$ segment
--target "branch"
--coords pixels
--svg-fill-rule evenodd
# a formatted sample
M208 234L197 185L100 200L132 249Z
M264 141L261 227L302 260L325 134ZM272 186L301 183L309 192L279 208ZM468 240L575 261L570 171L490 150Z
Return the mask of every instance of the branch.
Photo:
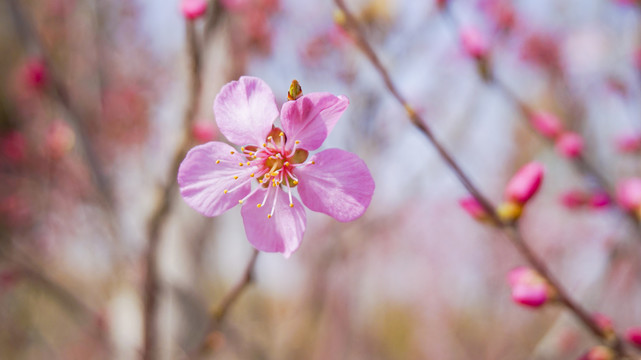
M494 223L507 237L532 267L548 280L551 286L556 288L558 295L559 303L576 316L584 326L590 330L592 334L616 352L619 356L626 356L621 340L616 334L606 334L591 317L586 310L570 297L558 281L553 276L545 264L531 249L523 239L516 225L507 224L499 219L493 207L487 199L462 171L440 142L434 136L426 123L413 109L397 89L388 72L378 59L376 54L366 40L357 20L349 11L342 0L333 0L345 16L345 28L350 32L357 44L382 77L388 90L406 110L410 120L426 137L432 144L450 168L454 171L461 182L483 207L486 212L490 215Z

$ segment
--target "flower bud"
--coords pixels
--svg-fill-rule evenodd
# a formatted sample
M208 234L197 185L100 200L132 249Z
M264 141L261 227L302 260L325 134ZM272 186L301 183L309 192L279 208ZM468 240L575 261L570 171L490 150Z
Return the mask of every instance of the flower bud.
M534 129L542 135L548 138L553 139L560 135L563 130L563 127L559 119L553 114L546 112L542 111L538 111L531 115L530 122Z
M562 193L559 199L562 205L569 209L575 209L580 207L586 204L588 200L587 195L582 190L573 189Z
M474 58L478 59L486 57L489 49L488 45L486 40L478 29L470 27L468 27L461 30L460 37L461 43L464 50L467 55Z
M595 313L592 317L594 321L604 333L614 333L614 328L612 320L607 316L603 314L599 313Z
M44 61L39 58L34 58L29 60L23 65L22 70L22 78L25 84L30 88L35 90L39 90L43 89L47 82L48 77Z
M204 143L212 141L217 137L217 130L213 123L204 121L196 121L192 126L192 135L195 140L199 143Z
M506 186L505 194L505 198L510 201L520 204L525 204L538 190L542 182L544 174L544 168L539 162L531 162L520 169L512 178Z
M610 196L609 195L606 191L602 190L598 190L591 194L589 201L589 204L592 209L597 209L609 206L611 202Z
M52 158L57 159L62 157L72 149L75 143L75 134L68 125L61 120L56 120L50 124L46 136L45 142L48 153Z
M206 12L207 8L207 0L182 0L181 5L181 11L184 17L190 20L196 19L202 16Z
M293 80L290 86L290 88L287 96L289 101L292 101L297 99L303 95L302 89L298 81L297 80Z
M616 137L615 142L617 151L621 153L632 153L638 151L641 147L641 133L626 133L620 135Z
M629 211L634 211L638 210L641 206L641 178L630 178L619 181L617 185L616 190L617 201L622 208Z
M471 216L475 219L480 221L484 221L488 219L488 215L487 214L477 199L472 196L468 196L459 200L459 205Z
M565 132L557 139L555 147L560 154L565 157L570 158L575 158L581 155L583 148L583 138L579 134L572 132Z
M636 347L641 348L641 327L635 327L628 329L625 334L625 336L626 340Z
M596 346L591 349L583 356L578 360L614 360L615 356L614 352L610 348L603 346Z
M512 289L511 294L513 301L519 304L530 307L539 307L543 305L551 298L552 290L545 279L534 270L526 267L517 267L508 273L508 281Z

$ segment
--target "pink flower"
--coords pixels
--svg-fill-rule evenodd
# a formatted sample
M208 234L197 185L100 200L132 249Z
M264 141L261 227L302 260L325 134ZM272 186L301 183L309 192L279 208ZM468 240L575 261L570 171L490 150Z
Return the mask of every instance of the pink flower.
M215 127L211 122L205 121L198 121L193 124L192 129L192 135L195 140L199 143L205 143L211 141L215 139L217 135L217 131Z
M616 192L617 200L621 207L629 211L635 211L641 207L641 178L629 178L620 181L617 185Z
M630 153L638 151L641 147L641 133L625 133L616 137L615 141L617 150L622 153Z
M626 339L632 344L637 347L641 348L641 327L634 327L628 329L625 334Z
M474 58L481 58L486 56L489 49L488 45L486 40L478 29L472 27L468 27L461 30L460 37L463 48L467 55Z
M459 205L470 215L477 220L483 220L487 218L487 214L477 199L472 196L468 196L459 200Z
M537 132L546 137L552 139L556 138L563 130L562 124L558 118L553 114L546 112L540 111L533 114L530 119L531 124Z
M614 360L614 354L612 350L607 347L599 345L592 348L578 360Z
M512 178L508 184L505 191L505 197L509 200L521 204L525 204L538 190L542 182L544 174L544 167L539 163L535 162L531 162L520 169Z
M39 58L32 58L25 63L22 68L22 78L25 84L30 88L35 90L39 90L43 89L47 82L48 77L47 72L44 61Z
M273 124L279 113L272 90L262 80L252 77L242 77L225 85L215 99L214 110L219 130L232 143L242 145L240 151L222 142L211 142L194 147L186 156L178 170L178 181L182 197L194 209L207 216L217 216L238 204L242 204L241 212L248 241L259 250L267 252L281 252L287 258L299 247L306 227L306 214L302 205L292 192L297 189L301 200L309 209L329 215L342 222L355 220L364 213L370 202L375 186L366 164L357 155L338 149L327 149L309 157L309 151L318 149L329 134L349 103L347 98L326 93L312 93L284 103L280 111L281 130Z
M191 20L197 19L205 13L207 9L207 0L182 0L181 5L180 4L182 14L188 19Z
M73 147L75 143L75 135L71 128L66 123L61 120L56 120L49 125L46 136L46 149L49 155L50 156L55 159L59 159L69 152Z
M583 138L579 134L572 132L565 132L557 139L555 147L558 152L565 157L570 158L574 158L580 156L583 150Z
M548 285L544 278L539 275L535 270L525 267L517 267L508 273L508 281L512 289L511 294L513 301L524 306L535 307L539 307L546 303L549 298L550 290Z

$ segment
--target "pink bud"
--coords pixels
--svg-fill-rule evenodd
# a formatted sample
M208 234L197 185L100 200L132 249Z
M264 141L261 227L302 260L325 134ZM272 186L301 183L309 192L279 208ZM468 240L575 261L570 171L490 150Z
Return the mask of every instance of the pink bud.
M61 158L73 148L75 141L75 135L69 126L61 120L56 120L50 124L46 136L46 147L49 154L52 158Z
M205 143L213 140L217 137L217 132L216 128L213 123L209 122L201 121L197 121L199 122L194 123L192 127L192 135L198 143Z
M484 219L487 215L485 211L477 199L472 196L468 196L459 200L459 204L469 215L478 220Z
M596 209L606 207L610 205L611 201L609 194L605 191L604 190L600 190L595 192L591 195L589 200L589 204L591 208Z
M570 190L565 192L561 195L559 199L563 206L569 209L575 209L581 206L586 204L587 200L586 198L586 194L580 190Z
M26 62L23 66L22 71L22 76L23 80L27 86L33 89L38 90L42 89L45 85L48 77L44 61L39 58L32 58Z
M556 116L552 114L547 112L540 111L533 114L530 119L531 124L539 133L548 138L553 139L557 137L563 130L562 125L560 121Z
M572 132L566 132L561 135L557 140L555 145L558 152L562 155L568 158L573 158L577 157L582 154L583 146L583 138L579 134Z
M626 133L620 135L616 137L615 141L617 150L622 153L629 153L638 151L641 147L641 133Z
M181 5L181 10L183 14L187 19L192 20L197 19L205 13L207 9L207 0L182 0Z
M641 178L630 178L619 181L617 185L616 190L617 201L621 207L629 211L634 211L638 209L641 205Z
M468 27L461 30L460 37L463 48L467 55L478 59L486 56L488 51L488 45L485 39L478 29L470 27Z
M550 291L546 281L535 270L525 267L517 267L508 273L508 281L512 289L511 294L513 301L519 304L531 307L538 307L546 303L549 297Z
M520 169L512 178L507 185L505 192L505 197L509 200L517 203L524 204L537 192L542 182L544 174L544 167L539 163L535 162L531 162Z
M641 327L634 327L627 330L625 336L627 340L629 342L637 347L641 348Z
M595 322L599 327L601 329L606 332L610 332L614 330L614 328L612 320L607 316L603 314L599 313L595 313L592 317Z
M583 356L578 360L614 360L614 354L610 348L603 346L597 346L592 348Z

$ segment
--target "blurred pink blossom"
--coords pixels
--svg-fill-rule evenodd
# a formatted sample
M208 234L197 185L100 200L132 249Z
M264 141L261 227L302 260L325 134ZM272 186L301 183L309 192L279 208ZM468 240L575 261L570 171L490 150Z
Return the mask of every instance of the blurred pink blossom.
M24 136L18 131L13 130L5 134L0 135L0 155L4 160L10 164L15 165L19 164L25 159L26 155L26 149L27 145Z
M531 162L521 168L512 178L506 186L505 197L509 200L521 204L525 204L538 190L542 182L544 175L544 168L539 162Z
M481 58L486 56L489 49L487 41L481 32L477 28L471 27L466 27L461 30L460 34L460 38L463 49L468 56L475 58Z
M534 129L544 136L551 139L555 139L563 130L562 124L558 118L553 114L546 112L542 111L538 111L533 114L530 118L530 122Z
M535 270L525 267L518 267L509 272L508 277L508 281L512 289L511 293L513 301L524 306L535 307L539 307L546 303L549 297L550 290L548 285L544 278L539 275Z
M629 211L637 211L641 206L641 178L627 178L629 179L624 179L618 182L616 189L617 202L619 203L621 207Z
M46 134L45 142L48 155L53 158L61 158L71 150L75 143L75 135L71 128L62 120L55 120L50 124Z
M24 63L21 72L21 76L22 80L27 87L28 88L36 90L41 90L46 85L48 77L44 61L39 58L31 58Z
M625 337L627 341L639 348L641 348L641 327L632 327L627 330L625 334Z
M611 203L611 199L609 195L606 191L602 190L598 190L594 192L590 195L589 202L590 207L594 209L598 209L609 206Z
M205 143L213 140L218 136L218 132L214 124L208 121L198 121L193 124L192 129L192 135L195 140L199 143Z
M641 133L637 132L632 133L623 133L616 137L615 141L617 150L622 153L630 153L638 151L641 147Z
M487 216L486 212L476 198L472 196L468 196L459 200L459 204L469 215L478 220L484 220Z
M196 19L205 14L208 5L207 0L182 0L180 7L182 13L187 19L192 20Z
M573 132L565 132L557 138L555 146L558 153L565 157L570 158L574 158L580 156L583 150L584 144L582 136L580 134Z
M562 205L569 209L575 209L580 207L586 204L587 200L587 194L580 190L572 189L562 193L559 199Z

